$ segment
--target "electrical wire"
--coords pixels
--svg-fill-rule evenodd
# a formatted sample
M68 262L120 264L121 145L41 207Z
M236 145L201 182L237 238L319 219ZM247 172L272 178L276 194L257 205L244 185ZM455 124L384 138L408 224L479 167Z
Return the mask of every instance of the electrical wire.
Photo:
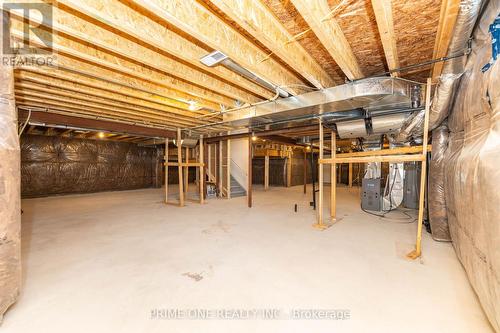
M21 128L18 134L20 138L21 136L29 122L31 117L32 109L30 109L32 108L28 109L28 115L26 120L24 124Z

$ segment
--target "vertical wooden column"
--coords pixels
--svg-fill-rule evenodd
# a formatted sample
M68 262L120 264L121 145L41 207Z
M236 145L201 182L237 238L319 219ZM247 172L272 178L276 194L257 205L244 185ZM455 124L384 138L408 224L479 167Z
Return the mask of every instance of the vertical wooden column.
M329 166L331 166L331 193L330 200L331 198L330 207L330 213L332 220L336 220L336 163L333 163ZM334 159L336 156L336 133L333 131L331 131L331 157Z
M204 153L204 144L203 135L200 136L199 145L199 163L201 163L199 169L199 189L200 203L203 204L204 202L205 177Z
M221 196L222 198L223 194L223 149L223 141L220 141L219 143L218 158L219 161L218 166L219 184L218 185L220 190Z
M266 154L264 164L264 189L267 190L268 190L269 186L269 156L267 151L266 149Z
M292 183L292 160L293 152L290 152L287 158L287 187L291 187Z
M338 165L338 183L342 183L342 165L340 162Z
M220 196L220 190L218 165L219 165L218 156L219 156L218 152L218 148L220 143L220 141L214 145L214 153L213 151L214 159L214 171L213 169L215 180L215 184L218 191L218 195Z
M165 143L165 153L164 157L165 161L165 203L168 203L168 185L169 177L168 172L169 174L169 168L168 164L169 160L169 140L170 139L166 138Z
M188 192L189 184L189 167L187 166L185 167L184 168L184 190L186 194ZM189 163L190 153L190 151L188 147L186 147L185 150L185 162L188 163Z
M252 174L253 160L253 149L252 138L251 134L248 138L248 168L247 199L248 207L251 208L253 203L252 200Z
M208 144L207 147L207 172L209 177L209 181L212 174L212 172L211 168L212 162L211 149L212 145Z
M353 175L353 164L351 163L349 163L349 180L348 184L350 188L352 187Z
M318 173L319 177L318 181L319 185L318 200L318 212L317 219L318 217L317 225L319 228L323 227L323 165L318 162ZM323 129L322 120L320 117L319 122L319 160L324 159L324 136Z
M429 117L430 105L431 101L432 79L428 77L426 88L425 115L424 119L423 140L423 146L422 153L423 157L421 169L421 175L419 205L418 218L417 233L415 250L408 254L407 256L412 259L415 259L421 256L421 245L422 235L423 219L425 198L426 172L428 140Z
M226 176L227 182L226 180L227 188L227 198L230 199L231 197L231 140L227 140L226 143L227 163L226 172Z
M177 143L178 163L178 167L179 189L179 206L182 207L184 206L184 196L183 181L183 177L182 156L182 147L181 143L182 141L181 130L180 127L177 131Z
M303 193L306 194L307 192L307 153L306 148L304 148L304 152L303 169Z

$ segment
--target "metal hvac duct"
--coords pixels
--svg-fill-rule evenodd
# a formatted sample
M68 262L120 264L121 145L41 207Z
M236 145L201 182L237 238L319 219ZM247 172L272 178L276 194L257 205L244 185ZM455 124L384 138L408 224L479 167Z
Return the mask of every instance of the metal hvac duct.
M405 112L401 113L397 113L379 116L375 116L368 118L342 122L337 122L336 125L339 137L343 139L350 138L356 138L361 137L365 138L369 136L387 134L397 132L408 118L409 114Z
M337 114L352 112L356 110L375 111L394 109L412 109L412 91L414 86L420 86L420 83L399 78L387 77L376 77L350 82L342 85L264 103L223 113L223 124L236 127L250 127L289 121L294 119L303 120L308 117L313 118L318 115Z
M368 135L366 127L365 119L359 119L357 120L341 122L336 124L337 132L342 140L343 139L352 138L365 137Z
M263 87L279 93L279 96L285 98L290 96L290 94L284 90L262 78L233 61L233 60L223 53L217 50L207 55L200 59L203 64L209 67L217 66L217 65L221 64L233 71L243 76L250 80L255 82Z

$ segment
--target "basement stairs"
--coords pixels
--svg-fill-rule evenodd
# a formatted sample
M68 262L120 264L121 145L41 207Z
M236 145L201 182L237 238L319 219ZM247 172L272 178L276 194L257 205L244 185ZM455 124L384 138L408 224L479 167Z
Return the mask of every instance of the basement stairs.
M231 184L230 183L231 195L232 198L237 197L245 196L247 195L246 191L238 182L231 174L230 180Z

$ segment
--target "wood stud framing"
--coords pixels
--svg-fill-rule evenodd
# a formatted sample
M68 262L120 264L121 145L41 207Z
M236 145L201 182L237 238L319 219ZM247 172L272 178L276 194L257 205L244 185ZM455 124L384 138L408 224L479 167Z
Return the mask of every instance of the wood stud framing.
M318 221L314 226L322 229L326 226L323 222L322 210L323 208L322 165L329 164L333 165L345 163L389 162L396 163L410 161L418 161L422 162L421 173L417 232L415 250L406 255L410 259L415 259L421 256L422 251L421 246L425 196L426 180L426 166L428 147L427 145L428 141L429 117L431 99L432 79L428 77L426 87L425 112L423 134L423 147L407 147L368 152L340 154L329 159L323 159L323 141L322 137L323 133L320 120L320 156L319 163L320 167ZM332 204L336 205L336 201L332 200ZM401 153L407 153L406 155Z

